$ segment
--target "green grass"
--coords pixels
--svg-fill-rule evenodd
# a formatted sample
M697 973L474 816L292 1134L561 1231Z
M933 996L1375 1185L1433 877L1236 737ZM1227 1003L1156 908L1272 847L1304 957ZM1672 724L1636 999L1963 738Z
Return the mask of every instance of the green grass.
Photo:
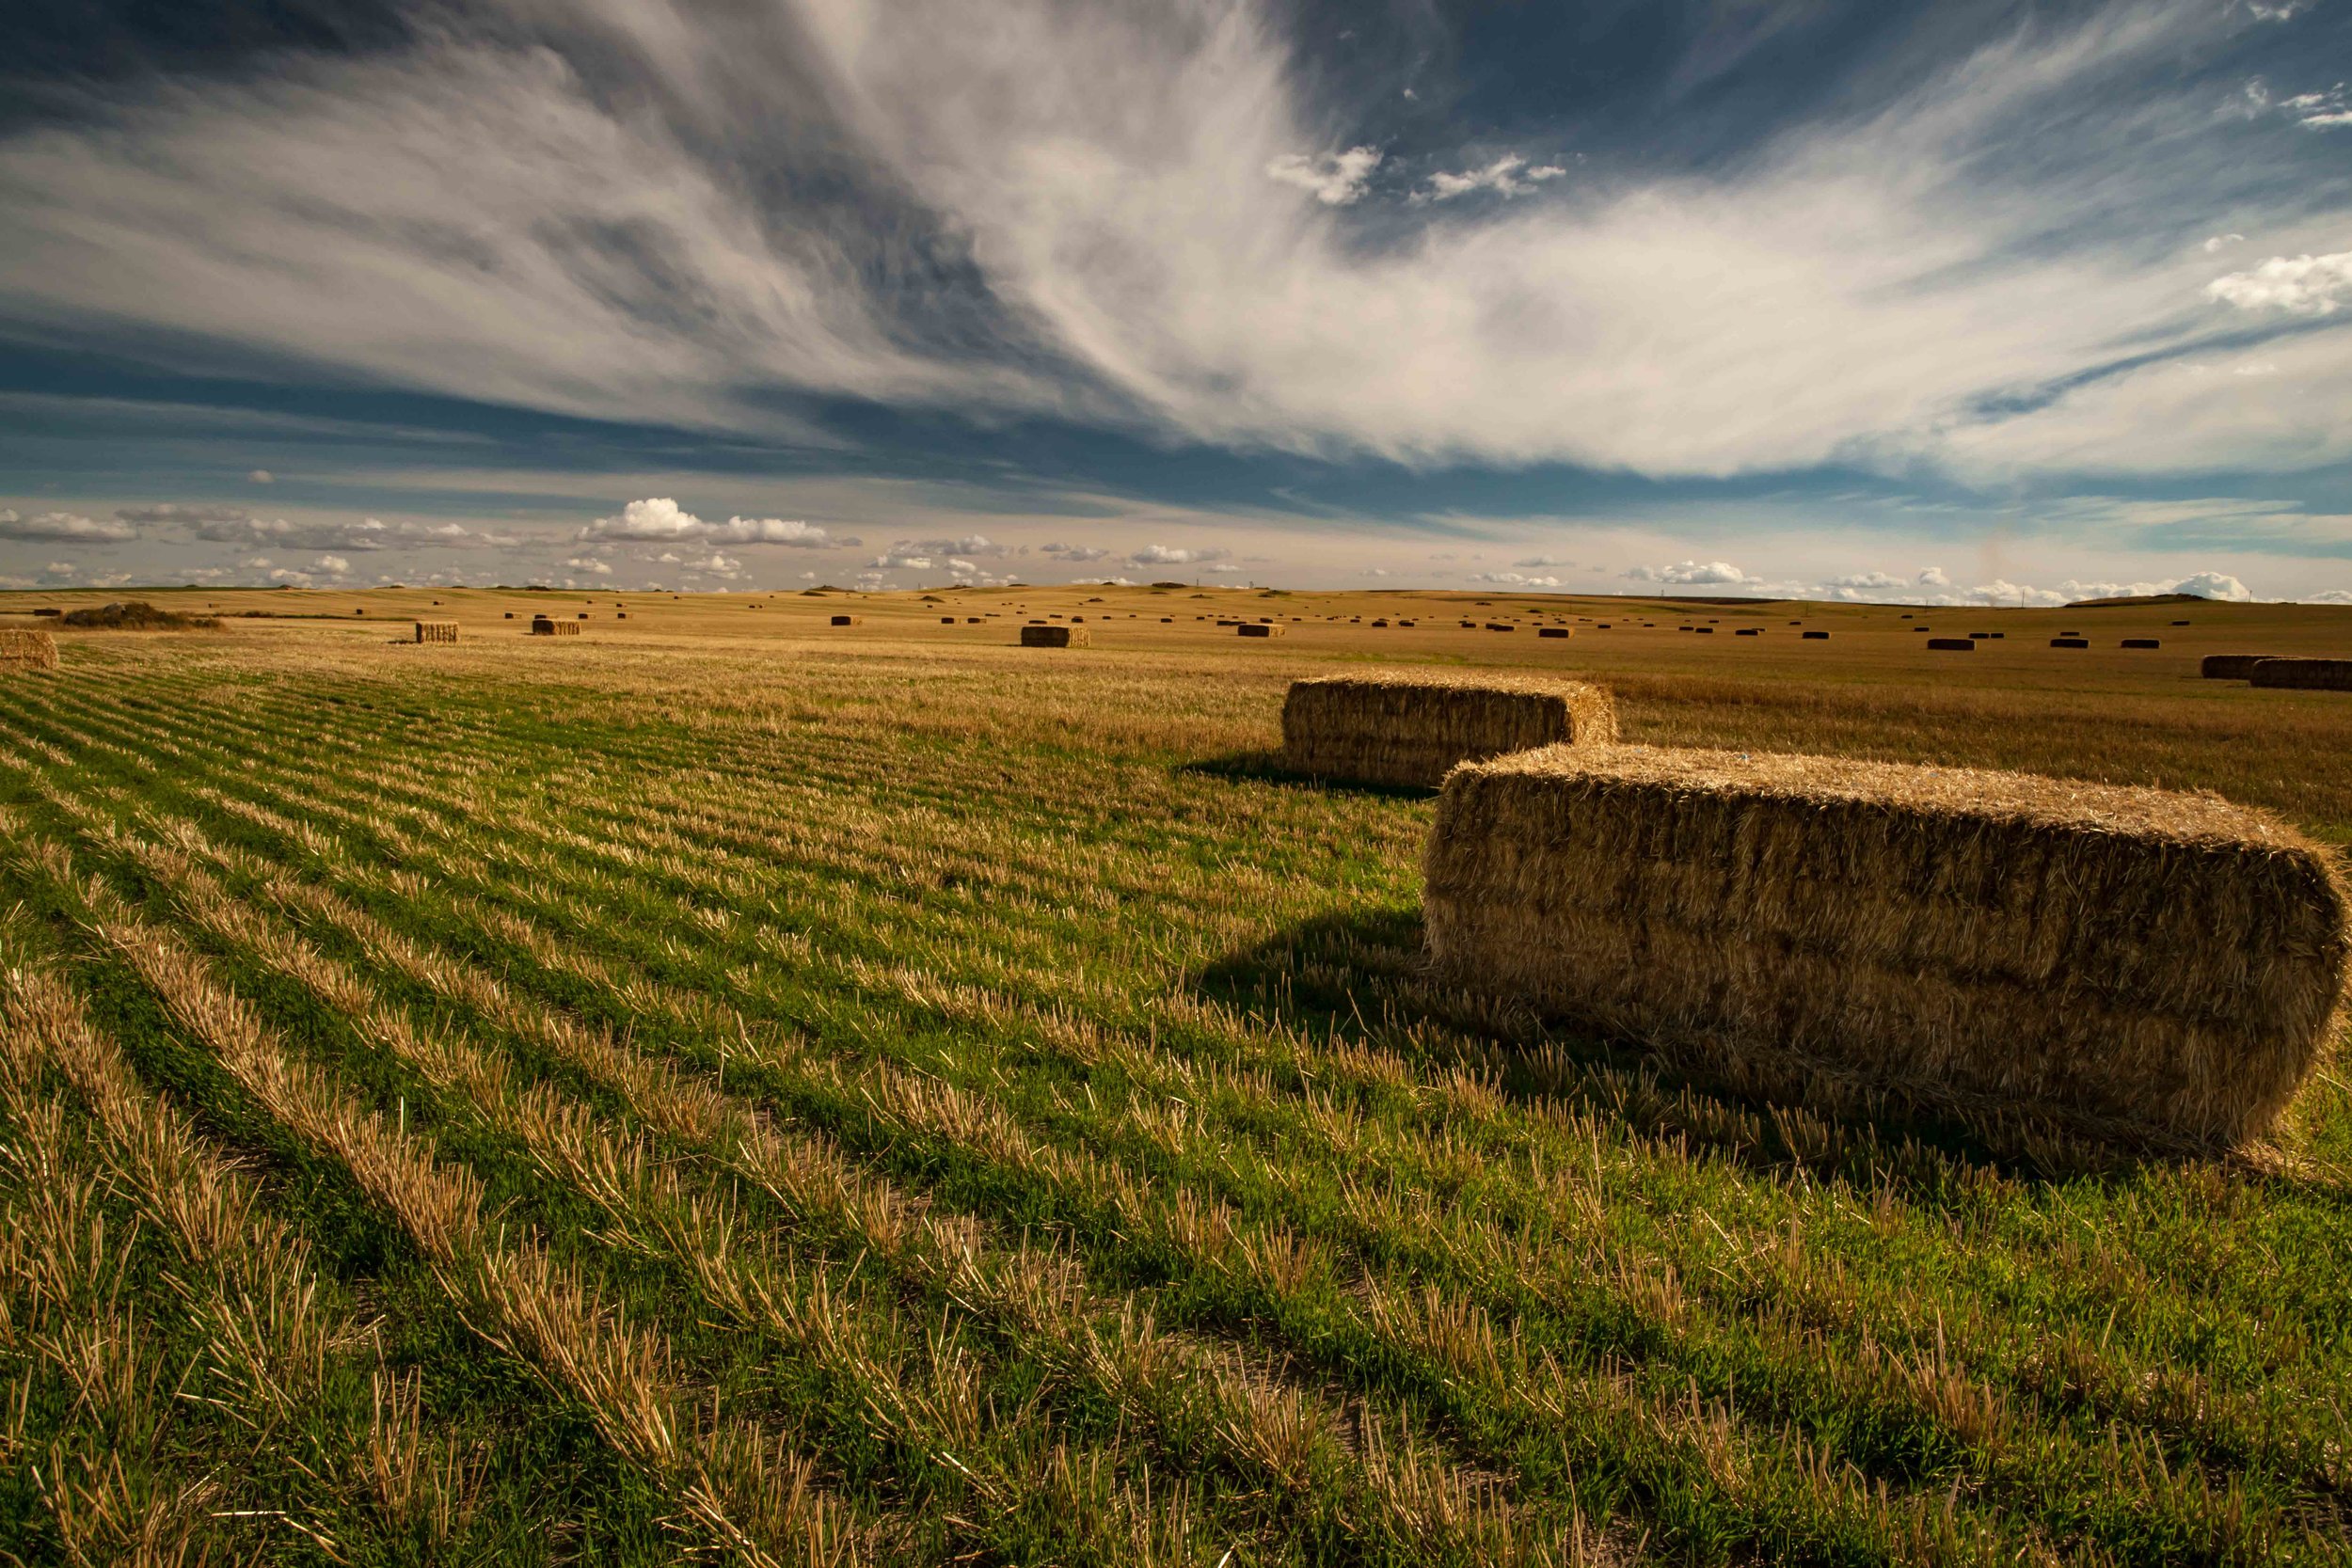
M56 1286L20 1243L0 1284L0 1538L24 1561L68 1558L82 1516L42 1489L121 1422L144 1420L126 1512L194 1552L279 1560L1135 1562L2352 1560L2352 1111L2339 1052L2264 1165L2026 1164L1940 1125L1867 1126L1660 1079L1637 1054L1424 983L1416 965L1422 796L1306 787L1262 774L1282 669L1221 679L1179 656L1044 667L910 650L771 657L670 647L569 659L381 661L368 648L280 637L188 651L88 646L59 675L0 689L8 1050L27 1088L6 1106L9 1212L103 1212L119 1251ZM1646 669L1615 676L1633 736L1918 756L2225 789L2336 838L2352 832L2337 705L2222 708L2206 689L2052 692L1912 685L1855 666L1830 681ZM265 1400L178 1322L191 1291L238 1299L185 1265L25 1009L48 984L307 1260L331 1354L295 1401ZM112 1415L75 1398L58 1324L125 1323L165 1396ZM480 1233L437 1234L370 1153L397 1149L479 1196ZM258 1053L313 1069L344 1131L286 1110L222 1053L247 1023ZM596 1308L559 1333L531 1326L495 1270L510 1255L541 1259ZM411 1391L430 1487L366 1482L389 1386ZM645 1353L607 1377L596 1337ZM56 1160L25 1158L53 1116Z

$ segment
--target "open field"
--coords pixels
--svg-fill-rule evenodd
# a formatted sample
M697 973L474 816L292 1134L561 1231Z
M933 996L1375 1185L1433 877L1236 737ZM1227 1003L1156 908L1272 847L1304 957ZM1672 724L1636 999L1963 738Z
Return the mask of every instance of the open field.
M1417 965L1425 794L1311 787L1270 771L1287 681L1379 659L1577 672L1612 688L1628 741L1812 751L2216 790L2352 844L2352 696L2199 680L2202 654L2352 652L2352 610L2215 604L2023 611L1080 588L886 595L172 592L137 596L229 620L215 632L58 631L59 669L0 681L0 1544L26 1561L254 1558L286 1561L891 1562L2352 1561L2352 1078L2340 1045L2262 1158L2233 1164L2125 1165L2071 1147L1998 1159L1939 1125L1867 1126L1659 1080L1635 1053L1429 986ZM1015 648L1019 625L1084 614L1089 647ZM1919 626L2005 633L1966 654L1929 653ZM525 638L532 612L590 615L577 639ZM415 618L458 621L456 646L396 643ZM1281 616L1285 637L1246 641L1216 620ZM9 612L129 594L11 595Z

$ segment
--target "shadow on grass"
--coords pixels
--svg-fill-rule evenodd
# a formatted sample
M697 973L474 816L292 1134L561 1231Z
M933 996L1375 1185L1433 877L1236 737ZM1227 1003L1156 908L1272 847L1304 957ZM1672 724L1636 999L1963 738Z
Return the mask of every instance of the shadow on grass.
M1867 1186L1888 1184L1912 1202L1973 1203L1984 1182L2121 1178L2165 1156L2082 1133L2081 1129L2003 1111L1977 1115L1810 1067L1742 1060L1728 1068L1667 1052L1624 1035L1539 1016L1524 1004L1445 986L1426 969L1420 910L1394 907L1306 921L1197 970L1188 979L1193 994L1311 1039L1368 1046L1393 1053L1424 1079L1463 1067L1479 1072L1509 1101L1618 1124L1640 1137L1672 1141L1759 1169L1804 1168Z
M1323 778L1298 773L1286 768L1279 751L1253 751L1176 765L1172 769L1175 774L1265 784L1323 793L1381 797L1411 800L1435 799L1438 791L1428 787L1387 785Z

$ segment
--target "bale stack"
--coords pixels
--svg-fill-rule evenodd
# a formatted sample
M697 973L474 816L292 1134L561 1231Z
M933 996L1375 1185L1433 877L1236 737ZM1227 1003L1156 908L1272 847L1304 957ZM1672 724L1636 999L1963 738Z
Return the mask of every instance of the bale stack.
M1450 980L1641 1038L1690 1067L1774 1093L1824 1081L1955 1110L1991 1126L2029 1114L2164 1146L2227 1147L2259 1136L2291 1098L2334 1033L2352 944L2352 895L2327 853L2271 817L2211 798L2012 774L1792 756L1613 747L1551 747L1460 768L1448 777L1426 855L1426 918L1431 957Z
M1490 674L1399 672L1300 680L1291 686L1283 711L1284 766L1291 771L1317 777L1405 787L1436 787L1454 765L1541 746L1613 743L1617 734L1613 702L1608 690L1586 683Z
M1021 627L1020 645L1030 647L1058 647L1084 646L1089 644L1090 633L1085 626L1057 626L1033 623Z
M2271 655L2209 655L2201 659L2201 677L2206 679L2241 680L2250 679L2254 666Z
M862 617L849 614L835 614L829 617L829 624L834 626L853 626L862 625Z
M2269 657L2255 661L2249 677L2254 687L2344 690L2352 690L2352 659L2296 657Z
M1946 638L1931 637L1925 646L1931 651L1973 651L1976 645L1975 641L1963 638Z
M0 669L55 669L58 663L54 635L46 630L8 628L0 628Z
M2074 636L2059 636L2050 640L2049 645L2054 648L2070 649L2086 649L2090 646L2088 638Z
M1286 628L1279 625L1263 623L1241 623L1236 627L1238 635L1245 638L1265 638L1283 634Z
M414 622L414 641L418 643L456 643L459 639L459 623L452 621L421 621Z
M562 621L541 614L533 617L528 633L532 636L577 636L579 631L578 621Z
M2121 642L2121 646L2125 649L2153 650L2161 647L2160 640L2152 638L2123 638Z

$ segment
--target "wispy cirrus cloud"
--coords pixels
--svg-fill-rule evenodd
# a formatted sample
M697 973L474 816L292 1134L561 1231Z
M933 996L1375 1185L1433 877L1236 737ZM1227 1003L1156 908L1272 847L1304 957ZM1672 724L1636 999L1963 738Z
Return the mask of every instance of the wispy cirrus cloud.
M1519 152L1442 166L1414 188L1432 198L1562 191L1559 200L1432 202L1415 216L1405 185L1382 196L1379 146L1334 130L1279 14L1258 0L1073 9L1053 0L998 0L977 29L962 0L782 0L781 12L718 15L659 0L567 11L513 0L449 19L409 50L285 61L257 79L156 81L83 117L0 141L0 199L15 220L0 291L16 313L119 331L126 324L469 398L778 435L805 429L776 391L954 409L989 418L1032 413L1242 449L1373 455L1414 464L1560 462L1659 475L1723 475L1835 463L2132 459L2104 451L2105 420L2070 397L2012 396L2018 388L2066 387L2132 353L2194 351L2208 326L2193 235L2159 244L2202 213L2229 213L2237 230L2276 242L2312 228L2322 197L2270 175L2220 130L2204 92L2157 68L2223 37L2228 16L2187 0L2095 8L2072 24L2031 21L1891 78L1906 85L1786 125L1735 161L1622 170L1582 190ZM2261 467L2299 461L2278 442L2244 456ZM2001 444L1964 438L1985 424L2023 432Z

